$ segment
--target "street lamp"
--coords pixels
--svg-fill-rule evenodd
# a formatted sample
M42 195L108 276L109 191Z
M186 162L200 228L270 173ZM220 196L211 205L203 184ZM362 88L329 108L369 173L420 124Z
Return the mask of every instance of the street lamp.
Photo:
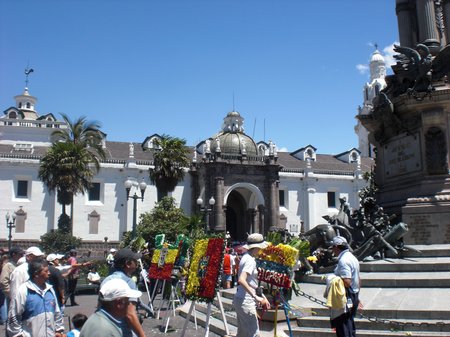
M16 218L15 214L10 215L9 212L6 215L6 225L9 231L8 242L8 250L9 252L11 248L12 236L12 228L15 228L15 222Z
M135 239L136 234L137 216L137 199L141 199L143 202L144 198L144 194L147 186L143 178L142 181L138 184L136 180L129 177L128 178L124 183L124 185L126 190L127 202L131 197L133 200L133 214L132 235L132 239ZM133 196L130 197L130 191L133 186L136 188ZM139 197L136 193L137 188L139 188L141 192L141 196Z
M198 198L196 202L199 207L200 211L201 212L205 215L206 219L205 224L205 232L208 232L210 228L209 227L209 218L210 214L213 210L213 206L215 205L215 200L213 196L210 197L209 202L210 207L204 207L203 204L203 199L200 197Z

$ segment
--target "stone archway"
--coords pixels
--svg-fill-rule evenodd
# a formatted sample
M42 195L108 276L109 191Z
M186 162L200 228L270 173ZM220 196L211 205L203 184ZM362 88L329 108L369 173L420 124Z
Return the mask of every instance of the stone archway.
M230 234L231 238L236 241L242 241L246 239L246 233L249 232L250 226L246 214L247 205L245 200L241 194L235 190L229 194L227 202L226 215L226 229Z
M229 187L229 188L225 194L224 205L226 210L225 215L226 230L229 232L233 240L241 241L245 241L248 234L258 230L262 222L259 214L261 209L264 209L264 198L258 187L252 184L246 183L238 183Z

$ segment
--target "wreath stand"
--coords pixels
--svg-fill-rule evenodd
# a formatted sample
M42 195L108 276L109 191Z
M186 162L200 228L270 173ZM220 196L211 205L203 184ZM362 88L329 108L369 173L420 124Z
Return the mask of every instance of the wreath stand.
M150 293L150 291L148 285L150 280L149 280L147 272L145 270L141 259L138 260L141 270L141 275L144 281L145 286L147 295L149 300L148 305L149 308L152 312L154 315L154 311L152 303L152 299Z
M216 294L218 301L222 319L226 333L226 335L229 335L229 330L223 306L221 297L220 292L216 292ZM196 302L195 300L191 302L191 303L189 311L183 326L183 331L182 329L181 337L184 337L187 327L189 321L193 311L194 311L194 315L196 318L196 314L195 307ZM205 329L205 337L209 336L209 326L210 322L211 310L212 303L208 303L206 316Z

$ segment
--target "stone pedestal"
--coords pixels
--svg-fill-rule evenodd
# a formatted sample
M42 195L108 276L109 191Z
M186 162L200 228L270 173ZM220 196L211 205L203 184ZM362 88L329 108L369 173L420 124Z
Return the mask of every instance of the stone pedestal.
M404 239L405 244L447 244L450 240L450 194L429 198L410 198L402 209L402 218L404 222L408 224L409 230Z

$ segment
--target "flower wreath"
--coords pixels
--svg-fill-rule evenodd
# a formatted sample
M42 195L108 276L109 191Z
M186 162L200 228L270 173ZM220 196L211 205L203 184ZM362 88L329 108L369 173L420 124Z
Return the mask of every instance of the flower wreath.
M212 302L219 287L219 277L223 260L223 256L225 240L222 238L209 238L197 240L195 243L193 254L188 274L188 278L186 286L186 297L191 300L198 301Z
M288 245L280 244L276 246L270 245L267 248L260 250L258 257L256 260L258 272L258 278L259 280L276 286L282 288L290 288L291 284L291 277L293 272L293 268L297 262L298 250Z
M165 238L165 234L160 234L155 237L155 247L158 249L154 251L149 271L149 276L151 279L166 280L170 280L171 278L174 266L180 266L185 262L187 250L183 248L187 243L185 236L181 234L177 236L177 240L175 244L171 244L164 242Z

